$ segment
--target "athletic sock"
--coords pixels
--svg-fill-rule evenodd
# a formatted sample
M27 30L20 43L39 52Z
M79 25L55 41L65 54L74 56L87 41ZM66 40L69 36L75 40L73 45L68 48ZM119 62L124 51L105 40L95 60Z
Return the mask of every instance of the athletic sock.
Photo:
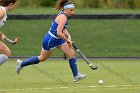
M22 60L21 67L29 66L28 65L38 64L40 62L38 57L37 56L33 56L35 57L32 57L23 61Z
M77 63L75 62L77 62L76 58L71 58L73 59L69 59L69 64L70 66L74 77L78 75Z
M6 55L2 54L0 54L0 65L1 65L7 61L8 59L8 57Z

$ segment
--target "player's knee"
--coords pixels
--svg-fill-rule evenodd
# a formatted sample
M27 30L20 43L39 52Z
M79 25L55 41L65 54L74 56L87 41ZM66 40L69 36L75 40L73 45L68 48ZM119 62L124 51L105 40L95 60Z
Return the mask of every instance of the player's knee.
M10 57L12 53L11 52L10 50L5 53L4 54L8 57Z
M75 52L71 51L73 52L69 52L68 56L69 58L70 59L75 57Z
M47 60L47 58L45 57L39 56L39 61L41 62Z

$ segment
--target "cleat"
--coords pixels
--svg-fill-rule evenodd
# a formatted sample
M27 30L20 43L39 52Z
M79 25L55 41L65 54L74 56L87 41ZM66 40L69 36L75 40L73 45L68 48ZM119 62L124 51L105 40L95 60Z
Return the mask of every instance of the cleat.
M74 77L73 76L73 81L76 82L80 80L85 78L87 76L83 74L79 74L78 72L78 75Z
M18 74L21 72L19 71L23 68L21 66L22 60L18 59L17 61L16 72Z

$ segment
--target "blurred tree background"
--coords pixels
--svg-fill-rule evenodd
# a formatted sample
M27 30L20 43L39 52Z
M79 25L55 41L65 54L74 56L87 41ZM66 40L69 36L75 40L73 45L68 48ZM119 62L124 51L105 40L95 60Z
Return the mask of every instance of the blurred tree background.
M76 5L77 7L81 7L84 8L82 7L97 8L126 8L135 9L140 8L140 0L70 0L73 1ZM21 0L18 0L17 2L18 6L26 6L31 7L29 6L34 7L52 7L55 3L57 0L23 0L25 1Z

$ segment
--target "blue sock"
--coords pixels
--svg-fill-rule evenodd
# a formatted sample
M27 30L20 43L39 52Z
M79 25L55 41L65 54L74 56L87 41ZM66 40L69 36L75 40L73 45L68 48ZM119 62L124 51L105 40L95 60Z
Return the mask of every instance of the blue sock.
M76 62L77 62L76 58L71 58L73 59L69 59L69 64L70 66L74 77L78 75L78 71Z
M21 66L24 67L29 65L38 64L40 62L37 56L35 56L30 58L26 60L24 60L21 64Z

